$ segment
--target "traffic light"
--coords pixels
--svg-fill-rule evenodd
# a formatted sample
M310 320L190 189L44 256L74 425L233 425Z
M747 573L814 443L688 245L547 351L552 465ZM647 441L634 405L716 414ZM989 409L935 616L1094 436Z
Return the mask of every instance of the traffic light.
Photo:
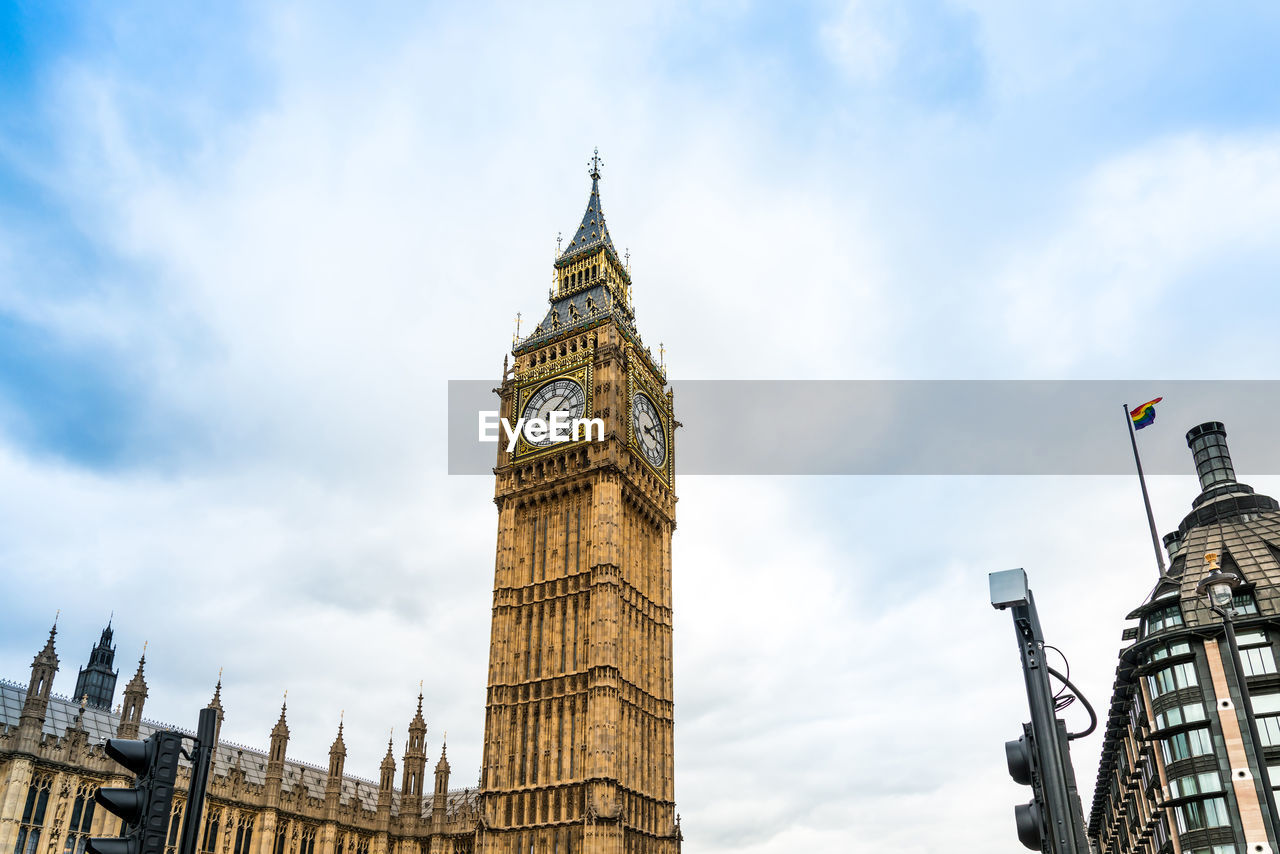
M105 744L106 754L137 777L132 788L99 788L95 796L95 801L123 821L123 829L119 838L90 838L86 847L88 854L163 854L182 744L182 734L172 731L158 731L145 740L108 739Z
M1033 729L1030 724L1024 724L1022 738L1006 742L1005 747L1009 773L1016 783L1033 786L1033 799L1029 803L1015 807L1015 820L1018 839L1026 847L1032 850L1043 850L1045 835L1045 822L1044 796L1040 778L1040 772Z

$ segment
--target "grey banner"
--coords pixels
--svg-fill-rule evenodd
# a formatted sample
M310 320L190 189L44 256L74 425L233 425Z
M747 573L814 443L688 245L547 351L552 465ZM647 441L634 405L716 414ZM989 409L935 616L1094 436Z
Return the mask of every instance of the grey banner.
M1184 436L1188 428L1205 421L1224 422L1238 475L1280 473L1280 381L690 381L673 382L675 414L682 426L675 433L676 473L706 475L850 475L1097 475L1134 473L1134 464L1123 405L1133 407L1160 396L1155 422L1136 434L1147 474L1195 474ZM499 445L478 441L478 413L499 407L493 381L449 381L448 460L450 474L491 474Z

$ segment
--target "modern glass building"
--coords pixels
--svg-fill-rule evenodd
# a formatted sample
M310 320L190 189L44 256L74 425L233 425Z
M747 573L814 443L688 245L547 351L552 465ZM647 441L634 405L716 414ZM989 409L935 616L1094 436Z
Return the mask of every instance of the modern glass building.
M1146 601L1127 616L1137 623L1126 629L1106 724L1105 738L1088 828L1089 840L1099 854L1268 854L1279 850L1266 780L1280 781L1280 675L1277 671L1275 640L1280 634L1280 504L1236 480L1222 423L1211 422L1194 427L1187 435L1202 489L1177 529L1163 538L1171 564ZM1239 656L1231 656L1225 616L1210 607L1203 582L1209 572L1233 573L1240 579L1222 601L1234 630ZM1252 703L1245 704L1241 679Z

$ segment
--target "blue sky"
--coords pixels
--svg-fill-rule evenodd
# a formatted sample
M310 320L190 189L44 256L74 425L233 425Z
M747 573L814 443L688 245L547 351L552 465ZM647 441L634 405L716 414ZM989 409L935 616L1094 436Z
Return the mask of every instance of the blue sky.
M151 717L190 721L225 666L229 738L264 745L281 691L290 689L294 755L316 761L345 707L351 769L372 776L387 727L408 721L418 679L426 680L431 746L447 728L455 770L478 767L494 525L490 482L443 475L445 383L496 376L518 313L540 315L557 233L577 224L588 188L584 164L597 145L605 161L602 196L615 242L631 250L640 328L679 378L1152 379L1242 378L1275 379L1280 167L1279 14L1271 4L868 3L523 6L475 4L249 4L194 11L167 4L12 4L0 12L0 472L0 565L22 614L0 627L0 677L22 678L56 608L63 609L63 667L83 656L113 607L123 668L150 639ZM986 572L1025 564L1046 614L1097 703L1106 699L1122 617L1151 586L1137 487L1127 478L683 478L677 539L677 797L695 850L959 850L1016 850L1000 743L1022 719L1007 622L985 606ZM1187 476L1152 483L1161 529L1175 526L1196 491ZM1213 415L1173 401L1144 441L1180 446L1182 430ZM928 666L936 624L957 627L941 673ZM750 619L782 600L789 609L769 635ZM912 809L945 801L937 826L918 827ZM1097 747L1083 742L1076 766L1088 790ZM168 604L177 585L199 593L185 616ZM921 756L905 728L950 747ZM725 779L759 792L725 804ZM1105 577L1115 601L1089 600ZM1275 480L1245 478L1277 495Z

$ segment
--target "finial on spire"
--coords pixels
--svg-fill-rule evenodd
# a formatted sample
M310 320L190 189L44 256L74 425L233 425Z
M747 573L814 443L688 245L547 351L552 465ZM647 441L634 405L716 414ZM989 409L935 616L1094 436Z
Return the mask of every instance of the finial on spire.
M563 233L559 232L557 234L556 243L557 247L556 252L557 259L561 254L562 234Z
M598 147L594 149L593 156L589 164L590 166L589 174L593 181L601 178L600 169L604 162L598 157Z
M61 608L57 609L55 613L54 628L56 629L57 622L60 616L60 609Z
M660 342L660 367L665 367L665 348L662 342Z

